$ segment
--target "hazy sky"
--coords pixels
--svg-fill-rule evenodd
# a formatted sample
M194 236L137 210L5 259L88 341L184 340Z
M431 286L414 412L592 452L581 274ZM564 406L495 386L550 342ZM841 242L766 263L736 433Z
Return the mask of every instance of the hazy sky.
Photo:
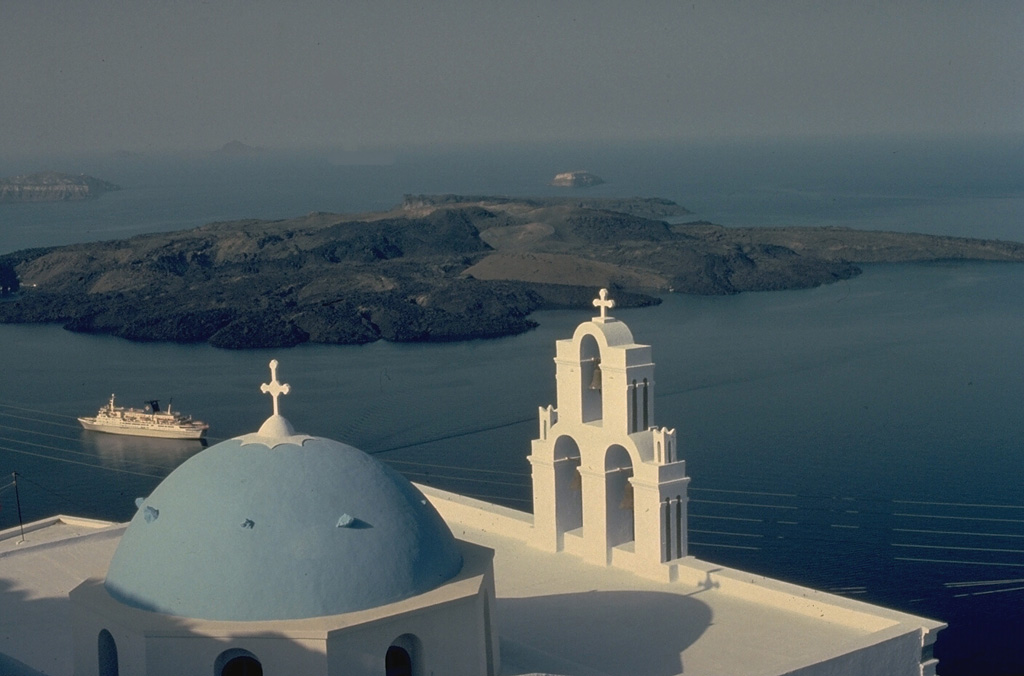
M0 0L0 153L102 149L111 150L214 149L232 139L266 147L387 147L392 145L510 141L678 139L713 136L890 133L1024 133L1024 3L1009 2L737 2L461 0L429 2L166 0Z

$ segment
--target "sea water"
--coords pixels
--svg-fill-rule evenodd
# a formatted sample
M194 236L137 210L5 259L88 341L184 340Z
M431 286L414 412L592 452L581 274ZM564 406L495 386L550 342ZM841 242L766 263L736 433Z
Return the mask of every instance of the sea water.
M703 558L948 621L937 648L943 674L1020 673L1024 665L1015 643L1024 630L1024 496L1021 489L1024 383L1024 266L1008 264L869 265L858 278L814 289L720 297L666 296L659 307L616 311L640 342L653 344L656 372L655 421L677 429L691 484L691 553ZM554 401L554 341L569 336L587 311L537 312L538 328L517 337L436 345L301 346L287 350L225 351L202 345L143 344L42 326L0 326L0 529L18 523L10 475L18 471L22 519L62 512L120 520L172 469L202 448L199 443L125 438L81 432L74 416L93 413L114 392L126 406L159 397L211 423L211 442L253 431L270 412L258 385L269 380L268 360L280 360L279 377L294 388L280 405L298 430L345 441L376 455L412 479L529 510L529 442L537 433L536 410ZM80 159L75 169L123 184L125 189L86 203L4 205L0 212L0 251L125 236L235 218L281 218L313 211L387 209L408 193L567 194L545 185L557 170L589 169L609 182L576 195L665 196L691 208L694 217L731 226L820 224L1024 240L1020 145L875 143L715 146L417 151L396 155L391 164L355 166L295 155L235 163L186 158Z

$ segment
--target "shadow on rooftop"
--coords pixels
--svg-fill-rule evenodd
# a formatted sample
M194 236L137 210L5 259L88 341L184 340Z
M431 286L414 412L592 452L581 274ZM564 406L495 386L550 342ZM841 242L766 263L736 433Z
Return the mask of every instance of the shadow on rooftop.
M685 672L681 653L698 639L712 623L712 608L695 598L676 594L646 591L592 591L587 592L520 598L500 598L497 603L498 629L502 638L527 647L529 651L552 656L581 666L580 675L594 672L615 676L674 676Z
M65 592L59 596L34 597L14 580L0 578L0 676L38 676L72 674L74 664L71 602ZM283 650L272 643L284 644L289 666L297 673L327 673L327 655L312 649L306 643L284 633L266 630L256 631L235 639L217 638L193 634L188 619L163 616L166 624L161 630L177 638L201 638L219 646L215 651L222 655L236 652L252 655L261 661L265 658L269 673L284 673L269 666L275 664L275 654ZM109 628L117 645L124 637L121 630L112 624ZM84 656L85 662L95 664L100 658L98 654ZM385 654L379 656L380 670L384 672ZM253 648L251 653L241 647Z
M39 676L43 673L71 673L70 603L66 597L34 597L12 580L0 577L0 673L6 676ZM41 630L54 624L69 627L67 634L47 633Z

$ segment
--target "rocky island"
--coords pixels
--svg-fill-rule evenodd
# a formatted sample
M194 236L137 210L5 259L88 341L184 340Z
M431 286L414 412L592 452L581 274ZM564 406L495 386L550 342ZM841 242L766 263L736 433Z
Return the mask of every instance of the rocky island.
M588 307L598 287L612 288L619 306L653 304L662 293L720 294L811 287L857 276L859 263L946 260L1024 261L1024 244L984 240L826 228L728 228L706 223L675 223L688 212L672 201L655 199L512 198L483 196L415 195L389 212L355 215L316 213L286 220L221 222L179 232L143 235L124 240L25 250L0 256L0 267L14 293L0 305L0 322L57 322L69 330L110 334L138 341L208 342L223 348L281 347L306 342L348 344L376 341L447 341L515 334L535 326L529 313L541 308Z
M37 173L0 179L0 203L23 202L44 202L85 200L95 198L104 193L121 189L118 185L83 174L73 175L52 171L45 171Z
M586 171L571 171L557 174L551 182L551 186L568 187L586 187L598 185L605 183L603 179L596 175Z

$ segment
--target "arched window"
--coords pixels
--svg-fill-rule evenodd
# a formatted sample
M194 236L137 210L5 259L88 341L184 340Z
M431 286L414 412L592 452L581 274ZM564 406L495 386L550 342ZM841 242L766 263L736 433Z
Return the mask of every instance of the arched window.
M262 676L263 673L261 664L256 659L246 656L240 656L230 660L225 666L221 673L221 676Z
M403 634L394 640L385 654L385 676L419 676L422 672L422 646L419 638L411 634Z
M246 650L235 648L221 653L215 661L214 668L214 676L262 676L263 672L261 664L254 654Z
M98 636L98 672L99 676L118 676L119 672L118 659L116 644L112 635L108 630L102 629Z
M386 676L412 676L412 658L405 649L398 646L393 645L388 648L385 659Z

